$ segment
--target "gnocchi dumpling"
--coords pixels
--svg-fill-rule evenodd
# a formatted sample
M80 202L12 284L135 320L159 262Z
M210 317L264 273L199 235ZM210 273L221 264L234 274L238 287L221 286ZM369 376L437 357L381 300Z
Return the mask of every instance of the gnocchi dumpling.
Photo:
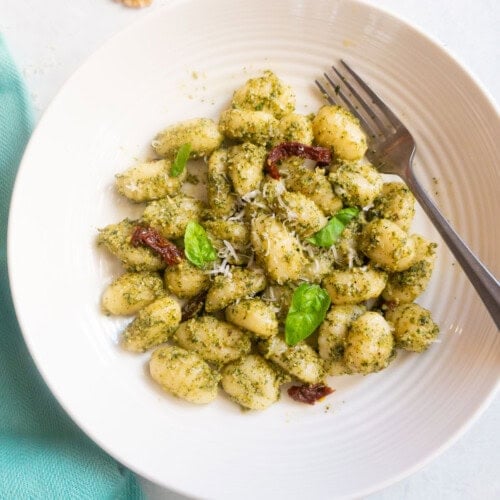
M263 194L266 200L273 209L279 219L286 223L290 228L298 233L301 237L306 238L311 236L325 226L328 222L327 218L315 203L311 199L300 193L287 191L283 183L272 179L267 179L262 189Z
M97 244L104 247L112 254L119 259L124 267L128 271L156 271L165 268L165 262L149 248L142 246L137 246L132 245L131 240L132 235L138 223L129 219L125 219L117 224L111 224L100 230L97 239Z
M234 146L229 149L227 158L228 172L235 191L239 196L243 196L248 193L259 189L264 176L263 170L265 160L267 153L265 148L247 142L240 145Z
M272 71L266 70L262 76L250 79L241 87L234 92L232 100L232 107L238 109L261 111L269 113L279 119L295 110L295 96L290 86L283 83Z
M203 206L201 201L185 194L181 193L174 196L170 196L148 203L143 213L142 218L143 222L155 229L164 237L168 239L174 239L183 237L188 223L191 221L197 221L201 218Z
M219 219L215 220L209 220L204 222L203 225L207 232L219 239L228 241L237 247L242 248L250 244L250 232L247 224L238 221L230 220Z
M179 326L175 334L175 339L180 346L190 351L194 351L205 360L218 364L224 364L239 358L250 351L251 347L251 343L249 337L242 331L234 325L221 321L212 316L206 315L200 317L191 319L184 322Z
M139 311L137 316L127 327L123 333L121 341L122 346L127 350L135 352L143 352L151 348L167 341L180 323L182 314L180 304L172 297L166 296L156 300Z
M284 171L285 183L287 190L294 192L299 192L309 198L322 210L325 215L333 215L342 208L342 201L334 192L331 184L325 174L325 170L318 168L311 170L301 165L297 166L292 163L288 162L286 170Z
M382 190L383 182L381 174L370 164L366 162L342 162L338 167L336 171L330 174L329 179L333 183L335 193L340 197L346 205L366 207L372 204Z
M170 175L170 170L173 164L168 160L161 160L141 163L129 169L122 173L116 175L115 185L119 193L134 202L142 202L154 200L179 192L186 177L187 172L185 168L182 173L176 177Z
M263 111L259 111L236 109L227 109L221 115L219 121L219 127L221 132L227 137L235 141L252 143L258 145L267 145L277 133L278 122L272 114Z
M233 267L227 275L219 275L215 277L208 291L205 303L205 309L208 313L223 309L232 303L240 299L251 297L265 288L267 283L265 275L261 270Z
M359 243L361 238L361 233L364 225L362 221L363 215L362 213L358 218L351 221L344 229L339 239L335 244L335 248L334 252L337 265L343 268L351 268L354 266L362 266L365 261L365 257L360 251Z
M334 266L335 255L332 251L317 249L310 249L307 261L302 271L301 278L312 283L321 283L324 277L331 273Z
M439 333L439 328L432 319L430 311L415 303L411 303L400 305L389 309L385 315L386 319L394 325L394 335L397 347L410 351L419 352L425 351L436 339Z
M275 281L279 284L298 279L300 277L305 261L300 243L297 237L291 234L283 224L273 216L262 215L252 220L251 227L251 242L258 261L264 268L271 279Z
M409 268L415 259L415 241L395 223L386 219L374 219L363 228L360 247L364 254L369 257L374 264L387 271L395 272L404 270Z
M159 297L164 294L163 282L157 272L131 272L123 274L113 281L106 289L102 297L101 305L104 311L110 314L117 315L129 315L134 314L144 307L152 302Z
M265 358L268 359L280 367L286 372L301 381L308 384L315 384L321 382L324 378L326 374L324 367L323 362L313 348L306 343L301 342L293 346L288 346L283 338L278 335L260 342L259 347Z
M213 120L206 118L194 118L173 125L168 127L158 134L151 144L157 155L164 158L174 159L181 146L189 143L191 147L190 158L197 158L207 156L219 147L223 141L223 137L219 131L217 124Z
M355 304L378 297L382 292L387 282L387 273L379 270L367 267L355 267L345 270L339 269L333 271L324 278L322 282L330 297L333 304Z
M369 311L361 315L351 323L347 336L344 353L344 363L351 372L365 374L378 371L385 368L394 357L394 345L393 328L384 318L380 313Z
M436 256L436 243L429 242L419 235L413 235L412 238L415 243L415 257L414 261L410 267L403 271L389 274L388 282L382 294L384 300L397 303L408 303L412 302L426 289L432 274L433 269Z
M166 391L180 398L196 404L208 404L217 397L220 375L215 371L198 355L176 346L161 346L153 352L149 364L149 368L152 379L156 382Z
M226 320L252 333L257 337L262 338L267 338L278 334L278 320L273 306L260 299L253 299L241 300L227 307L225 311Z
M345 365L343 359L348 330L353 321L366 311L366 307L359 305L334 305L328 313L324 321L320 326L318 332L318 350L320 357L327 362L328 371L330 375L338 375L349 371Z
M374 200L374 205L371 211L378 218L390 220L399 226L403 231L408 232L415 214L415 198L409 189L404 183L398 182L389 182L383 184L382 188L378 197Z
M207 196L208 206L213 216L220 217L227 216L231 214L236 210L237 200L235 195L232 191L232 186L227 169L227 149L218 149L212 153L208 161L207 180Z
M225 392L237 403L243 407L254 410L262 410L268 407L279 399L280 395L280 377L276 372L261 356L254 354L250 354L240 359L225 366L222 372L222 386Z
M340 106L330 105L326 105L321 108L313 119L313 131L315 140L319 145L332 148L336 156L341 159L348 160L357 160L363 157L367 149L367 138L360 125L359 120L355 117L346 109Z
M180 298L192 298L206 290L210 284L209 276L201 269L193 265L187 260L183 260L178 264L167 267L164 274L164 280L166 288L173 294Z
M284 142L297 142L308 145L312 144L314 138L311 118L308 116L295 113L289 113L280 120L277 126L276 138L273 143L278 144Z

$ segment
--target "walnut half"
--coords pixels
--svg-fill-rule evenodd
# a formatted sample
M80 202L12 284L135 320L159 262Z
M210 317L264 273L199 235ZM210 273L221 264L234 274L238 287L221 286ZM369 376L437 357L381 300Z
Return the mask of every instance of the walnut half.
M115 0L121 3L126 7L139 8L145 7L150 6L153 0Z

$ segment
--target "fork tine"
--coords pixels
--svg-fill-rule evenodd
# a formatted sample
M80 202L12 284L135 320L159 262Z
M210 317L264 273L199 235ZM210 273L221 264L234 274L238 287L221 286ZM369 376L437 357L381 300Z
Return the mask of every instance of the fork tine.
M377 105L386 116L389 122L396 128L401 125L401 121L397 117L390 109L361 78L358 74L354 72L346 62L341 58L341 62L346 69L369 96L372 99L373 103Z
M356 90L342 74L333 66L332 67L333 71L336 73L341 80L346 86L354 97L356 98L359 103L368 114L369 117L376 123L380 130L384 130L385 126L378 116L374 113L372 109L365 101Z
M342 100L352 113L360 120L361 124L365 130L369 130L373 135L375 132L372 126L368 122L359 112L356 108L345 95L340 88L332 79L327 73L324 73L324 77L328 82L335 90L336 93L340 96Z
M333 98L328 92L324 86L317 80L315 80L315 82L317 86L323 95L327 100L330 104L335 105L337 104L335 100Z

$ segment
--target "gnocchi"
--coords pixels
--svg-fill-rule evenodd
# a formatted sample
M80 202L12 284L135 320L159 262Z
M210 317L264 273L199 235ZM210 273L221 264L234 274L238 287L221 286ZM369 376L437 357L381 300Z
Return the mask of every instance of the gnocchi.
M163 236L168 239L172 239L179 238L183 236L189 221L197 221L200 219L203 206L201 201L187 195L182 194L178 194L174 196L167 196L159 200L148 203L143 213L142 220L145 224L157 230Z
M273 368L261 357L255 354L251 354L225 366L222 372L222 387L227 394L236 402L243 407L254 410L262 410L279 400L280 394L280 380L279 376Z
M235 141L252 143L256 145L267 145L277 133L278 121L270 114L263 111L259 111L236 109L228 109L222 113L220 118L219 127L222 134Z
M271 279L279 284L282 284L288 281L296 280L300 277L304 264L304 260L302 248L299 239L290 232L283 223L278 220L273 216L262 215L252 220L251 227L251 241L257 260L265 270Z
M136 247L132 245L131 238L138 221L133 221L129 219L126 219L116 224L109 225L99 230L99 234L97 238L97 244L107 249L109 252L120 260L126 271L157 271L165 268L165 262L156 254L148 248L144 247Z
M329 370L329 374L334 375L349 372L343 361L348 330L353 321L366 311L366 307L362 305L338 305L331 308L319 329L318 340L318 352L321 358L325 360Z
M181 309L179 304L173 297L167 296L157 300L141 309L135 319L128 325L123 334L122 339L122 346L129 351L139 352L143 352L168 340L181 321Z
M286 115L278 122L277 127L276 136L273 143L278 144L284 142L297 142L308 145L311 145L314 140L312 122L310 117L294 113L290 113Z
M323 279L323 285L326 289L330 297L333 304L358 304L377 297L381 294L384 289L387 282L387 273L373 268L355 267L345 270L334 270Z
M335 154L339 159L346 160L358 160L362 158L366 152L367 148L367 140L358 120L347 110L340 106L327 105L322 107L313 119L313 131L316 142L320 145L332 148Z
M229 175L236 194L241 197L252 191L258 190L264 177L263 172L264 163L267 153L265 148L247 142L230 148L228 152L227 162Z
M383 182L381 174L371 164L362 162L342 162L334 173L330 174L329 178L333 185L336 194L348 205L354 205L364 207L370 206L379 195L383 186Z
M303 342L293 346L288 346L283 338L279 336L275 336L268 339L262 340L260 344L260 350L266 359L268 359L280 367L286 372L303 382L310 384L316 384L322 382L326 374L322 360L311 346Z
M267 283L265 275L260 271L239 268L235 267L227 276L221 275L215 277L208 291L205 303L205 311L210 312L221 310L240 299L252 296L265 288Z
M150 201L162 198L168 195L173 195L177 193L186 177L186 170L179 176L171 176L172 162L166 159L149 162L145 162L131 168L120 174L116 175L115 185L119 193L134 202L143 202Z
M381 314L371 311L367 311L361 315L351 323L347 335L344 353L344 361L348 369L353 372L365 374L378 371L386 367L392 359L394 355L394 345L393 328L384 318Z
M263 187L263 193L264 197L279 219L288 225L294 231L302 237L307 238L323 228L328 222L325 215L313 201L300 193L287 191L281 182L273 180L267 180Z
M207 200L210 211L213 216L218 217L228 216L235 212L237 204L237 197L232 191L232 185L228 175L227 164L227 149L218 149L212 153L208 161L207 172Z
M265 70L262 76L250 79L241 87L234 92L232 100L232 108L239 109L262 111L269 113L278 119L294 111L295 107L295 96L290 86L283 83L271 70Z
M374 264L387 271L402 271L409 268L415 258L415 241L411 238L395 223L386 219L375 219L366 225L363 230L360 245L361 250L369 257Z
M174 159L181 146L185 144L190 144L190 154L191 158L197 158L207 156L217 149L223 141L223 137L219 131L217 125L213 120L205 118L195 118L171 126L160 132L152 142L152 146L157 155L164 158Z
M208 404L217 397L220 375L215 371L197 354L175 346L161 346L154 351L149 362L149 368L152 379L168 392L180 398L196 404Z
M100 228L96 243L122 264L124 271L102 292L101 310L108 315L135 315L121 332L120 347L139 354L148 351L150 376L166 392L197 405L213 402L220 386L228 400L247 410L263 410L280 400L283 383L299 383L286 390L295 401L314 403L332 392L327 377L378 372L389 365L399 349L422 353L436 341L440 329L428 310L413 302L429 284L436 256L436 244L410 232L416 203L406 184L386 181L365 156L369 140L354 115L340 106L323 106L313 115L297 113L294 91L269 70L236 88L229 106L221 112L218 122L206 117L176 122L157 134L151 143L156 157L141 161L115 176L115 189L138 216Z
M226 320L250 332L260 338L266 338L274 336L278 333L279 326L277 317L273 307L269 304L260 299L246 299L238 302L227 307L225 311Z
M387 284L381 296L387 301L398 303L407 303L412 302L426 289L432 274L436 255L435 250L436 244L428 241L418 235L413 235L412 237L415 244L415 258L410 267L403 271L389 274Z
M120 276L107 287L102 297L102 307L105 312L115 315L129 315L134 314L157 298L164 294L164 290L162 281L158 273L147 272L125 273Z
M285 174L285 180L286 188L292 192L299 192L310 199L322 210L325 215L332 215L342 208L342 202L338 196L334 193L332 185L328 180L323 169L317 168L311 170L301 165L296 165L290 162L286 165Z
M398 182L389 182L383 184L378 196L374 201L373 207L371 211L377 218L390 220L399 226L403 231L408 232L415 214L415 198L409 189L404 183Z
M169 292L182 299L191 298L196 296L208 289L210 282L209 276L201 270L186 260L183 261L176 265L167 267L164 273L164 280L165 286Z
M250 340L246 334L235 326L219 320L215 317L206 315L198 318L193 318L182 323L177 330L175 334L175 339L180 346L190 351L195 352L205 360L221 365L239 358L250 351L251 347Z
M432 319L429 311L414 303L410 303L397 306L388 310L386 314L386 319L394 325L394 336L397 347L407 350L417 352L423 352L435 341L439 332L439 328Z

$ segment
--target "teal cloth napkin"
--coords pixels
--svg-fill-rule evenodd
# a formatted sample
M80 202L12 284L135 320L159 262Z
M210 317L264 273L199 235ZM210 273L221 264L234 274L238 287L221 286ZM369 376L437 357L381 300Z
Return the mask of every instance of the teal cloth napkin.
M8 209L16 172L33 125L29 101L22 81L8 52L4 41L0 34L0 499L140 499L144 497L133 474L125 469L100 449L79 430L57 403L42 380L23 341L16 319L11 299L7 274L6 245Z

